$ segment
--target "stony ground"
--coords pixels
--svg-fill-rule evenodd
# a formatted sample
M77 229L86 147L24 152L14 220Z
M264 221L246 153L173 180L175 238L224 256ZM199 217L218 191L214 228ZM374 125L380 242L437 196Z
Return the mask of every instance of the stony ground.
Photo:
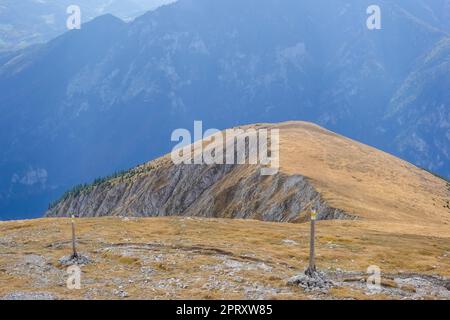
M78 247L81 254L88 259L81 266L82 274L82 286L80 290L69 290L66 286L68 265L61 259L71 254L70 219L43 219L30 221L0 222L0 298L7 299L450 299L450 237L447 229L436 226L392 225L388 228L380 222L340 221L318 222L317 263L326 285L322 283L310 285L310 280L300 276L307 265L308 249L308 225L217 219L177 218L99 218L77 220ZM368 289L366 268L371 265L379 266L382 273L381 289Z

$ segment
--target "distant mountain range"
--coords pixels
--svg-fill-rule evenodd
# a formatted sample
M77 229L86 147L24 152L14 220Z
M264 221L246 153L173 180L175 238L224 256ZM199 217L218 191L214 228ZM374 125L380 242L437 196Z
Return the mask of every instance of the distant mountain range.
M373 1L327 0L322 1L270 0L181 0L147 13L128 23L109 15L102 16L45 44L10 53L0 54L0 203L0 217L34 216L43 213L47 204L72 186L143 162L168 152L171 148L170 134L176 127L191 128L194 120L203 120L205 127L225 128L247 123L270 122L298 119L312 121L332 130L389 152L445 176L450 176L450 116L449 112L450 56L450 0L389 0L377 1L382 11L382 30L367 30L367 8Z
M175 0L79 0L75 1L67 0L0 0L0 51L7 51L26 47L33 44L46 42L59 35L67 31L66 25L66 21L69 15L66 11L69 6L74 4L79 6L81 10L81 18L83 22L87 22L100 15L107 14L113 14L118 17L125 20L131 20L149 10L155 9L161 5L177 1Z

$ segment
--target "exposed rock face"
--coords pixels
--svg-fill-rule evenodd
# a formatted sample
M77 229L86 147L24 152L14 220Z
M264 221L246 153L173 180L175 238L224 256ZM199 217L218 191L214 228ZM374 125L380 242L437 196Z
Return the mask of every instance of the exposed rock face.
M110 180L67 197L47 212L47 217L63 217L75 214L81 217L118 216L169 216L173 215L257 219L267 221L300 222L307 219L308 210L313 207L318 209L318 219L353 219L354 217L341 210L330 207L305 177L298 175L288 175L281 173L271 176L260 175L260 167L247 165L173 165L167 157L135 169L124 176Z

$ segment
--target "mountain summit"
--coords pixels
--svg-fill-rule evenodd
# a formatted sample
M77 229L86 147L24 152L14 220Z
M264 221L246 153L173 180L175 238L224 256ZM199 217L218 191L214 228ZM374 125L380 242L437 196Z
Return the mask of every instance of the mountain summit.
M170 154L108 179L100 180L93 184L70 192L47 213L47 217L60 217L75 214L81 217L116 216L171 216L175 215L226 218L248 218L272 221L299 222L307 219L311 208L317 208L319 219L355 219L426 223L450 223L450 183L393 156L331 132L311 123L303 122L286 122L278 124L262 124L239 127L245 133L249 129L278 129L280 134L279 152L280 158L280 171L273 176L262 176L259 165L242 164L231 165L173 164ZM217 141L207 143L208 148L217 149ZM200 146L196 142L194 150Z

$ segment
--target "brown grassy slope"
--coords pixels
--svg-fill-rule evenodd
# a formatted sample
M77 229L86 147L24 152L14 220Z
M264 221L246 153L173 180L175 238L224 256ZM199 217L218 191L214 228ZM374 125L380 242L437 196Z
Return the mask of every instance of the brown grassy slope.
M418 224L450 224L450 185L445 181L400 159L376 149L336 134L311 123L297 121L274 124L259 124L239 127L243 128L276 128L280 130L280 153L281 173L287 175L301 175L307 178L330 206L367 220L393 221ZM158 190L159 186L149 185L155 181L145 178L156 173L148 168L158 168L159 172L169 172L172 165L169 154L137 168L125 176L108 181L108 186L126 183L130 186L130 195L125 202L114 208L110 215L123 215L128 207L146 197L150 190ZM229 217L228 212L239 212L242 202L228 201L227 195L237 187L243 178L255 174L257 167L245 165L237 167L223 179L208 190L213 198L218 217ZM137 191L131 186L137 181L147 181L147 185ZM274 199L280 203L288 196L280 189L279 193ZM158 183L163 187L171 177L162 176ZM259 180L260 187L264 190L264 184L271 183L271 178ZM205 147L211 148L215 143L204 142ZM180 214L180 212L171 212L171 214ZM252 218L259 218L255 214ZM199 146L198 142L194 148Z
M267 128L280 130L280 171L289 175L298 174L307 177L330 205L362 218L371 220L394 221L402 223L425 224L442 224L450 226L450 209L448 205L450 198L450 184L428 172L387 153L332 132L312 123L297 121L292 121L278 124L263 124L244 126L239 128ZM153 165L170 165L170 155L149 163ZM244 166L240 171L244 174L251 169ZM229 183L235 181L231 178Z
M450 210L445 206L450 198L449 185L443 180L407 162L376 149L336 134L311 123L301 122L287 122L276 126L280 129L280 149L281 171L290 174L300 174L310 178L313 184L331 205L366 219L384 220L401 222L450 224Z

